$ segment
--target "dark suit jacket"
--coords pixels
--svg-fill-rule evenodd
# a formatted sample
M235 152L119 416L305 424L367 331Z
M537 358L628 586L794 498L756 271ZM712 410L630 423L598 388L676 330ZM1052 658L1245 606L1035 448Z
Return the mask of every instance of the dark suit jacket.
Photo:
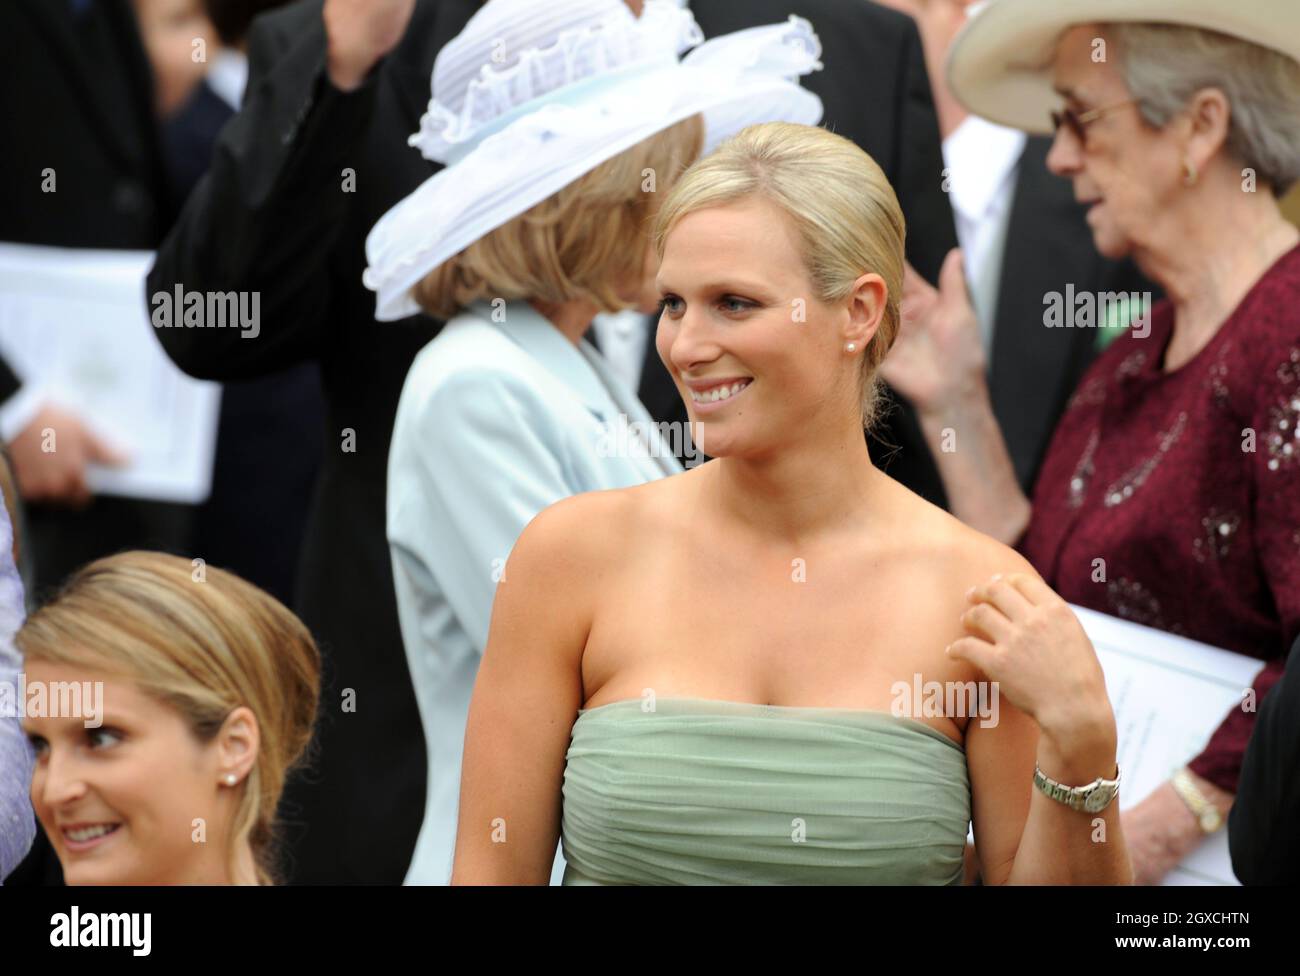
M246 340L235 330L158 330L170 358L192 375L224 381L256 378L304 361L319 361L326 404L326 451L300 566L297 610L321 643L326 669L313 768L289 786L284 807L293 881L400 883L421 824L425 795L423 735L400 638L385 529L386 462L397 401L410 361L440 325L423 316L392 324L374 321L374 296L361 284L365 236L380 216L436 170L405 142L425 111L434 57L478 8L474 0L419 0L405 38L356 93L342 94L326 78L322 0L303 0L257 19L249 35L250 75L244 106L221 133L212 167L198 185L159 252L147 289L260 291L261 334ZM343 169L355 170L355 192L343 192ZM341 711L345 690L355 691L355 711Z
M822 99L824 110L821 125L855 142L878 163L894 188L907 222L906 257L923 277L935 281L945 255L957 243L950 203L942 190L943 159L938 125L918 32L912 19L889 8L859 0L746 0L690 0L689 5L707 38L760 24L783 22L791 13L807 18L821 39L823 69L803 77L800 82ZM638 396L657 420L686 423L687 411L658 355L652 338L647 344ZM877 460L883 452L872 450Z
M1283 676L1260 704L1254 731L1243 759L1236 798L1228 819L1230 850L1234 872L1242 884L1296 884L1300 874L1300 640L1292 647Z
M193 513L193 551L213 565L228 569L291 606L294 600L297 565L306 528L306 518L321 460L324 413L317 363L308 361L264 377L223 383L210 496ZM217 138L235 110L205 82L198 85L189 100L162 125L163 150L174 200L179 208L209 168Z
M137 34L129 0L94 0L81 15L74 14L68 0L10 0L0 6L0 55L6 67L6 84L0 87L0 106L11 138L0 156L0 239L67 247L149 248L156 245L173 216L165 204L163 165L152 118L152 94L149 66ZM42 193L42 173L47 167L56 170L57 192Z
M0 114L9 136L0 155L0 240L65 247L150 248L156 245L172 216L165 206L163 169L151 118L151 80L128 0L98 0L78 16L67 0L8 0L0 6L0 61L5 67L5 84L0 85ZM0 360L0 402L18 390L18 377ZM46 170L53 170L55 192L43 191Z

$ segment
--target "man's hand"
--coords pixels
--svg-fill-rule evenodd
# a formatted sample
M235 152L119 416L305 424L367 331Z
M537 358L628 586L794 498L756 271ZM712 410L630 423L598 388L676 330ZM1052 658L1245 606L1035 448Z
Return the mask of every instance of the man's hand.
M892 348L881 365L880 376L897 392L907 398L920 414L948 415L957 406L979 397L987 397L985 356L976 315L967 292L960 249L949 251L941 271L937 290L907 265L905 270L901 308L901 328Z
M1135 885L1159 885L1169 871L1207 839L1198 822L1170 782L1166 782L1123 814L1124 831L1134 869ZM1204 795L1218 808L1225 821L1236 797L1192 773L1193 780Z
M81 507L89 503L91 495L86 479L88 464L95 463L119 466L127 459L95 436L75 415L51 406L44 406L10 444L9 449L19 493L28 501L53 503Z
M323 16L328 42L327 68L331 84L344 92L356 90L378 61L392 51L404 34L412 16L416 0L324 0Z

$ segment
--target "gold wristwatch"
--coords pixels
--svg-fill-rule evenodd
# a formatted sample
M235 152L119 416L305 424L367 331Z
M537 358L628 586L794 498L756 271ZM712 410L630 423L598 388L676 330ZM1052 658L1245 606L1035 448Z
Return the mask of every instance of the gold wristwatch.
M1118 764L1113 781L1100 778L1084 786L1068 787L1046 776L1036 763L1033 781L1035 786L1048 797L1066 805L1077 811L1092 813L1101 812L1113 801L1119 790L1120 774Z
M1219 829L1223 824L1223 817L1218 809L1195 784L1188 769L1184 767L1175 773L1171 781L1175 790L1196 819L1203 833L1210 834Z

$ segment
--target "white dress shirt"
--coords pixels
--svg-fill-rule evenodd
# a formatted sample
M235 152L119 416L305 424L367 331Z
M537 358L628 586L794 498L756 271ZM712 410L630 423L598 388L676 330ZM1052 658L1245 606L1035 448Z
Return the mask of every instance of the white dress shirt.
M450 880L457 822L461 763L469 701L486 640L496 583L514 542L530 520L552 503L581 492L633 486L683 470L636 396L620 382L591 343L574 344L526 302L506 303L503 319L481 302L452 319L416 357L405 381L396 416L388 468L387 526L402 637L425 733L429 775L424 819L406 881L415 884L446 884ZM565 862L557 850L551 883L560 884ZM629 446L634 435L647 451L610 447L611 443Z
M631 391L639 390L643 363L649 334L649 321L647 315L634 309L613 313L598 313L592 323L601 352L609 366Z
M211 90L234 110L239 112L247 83L249 71L248 58L241 52L232 48L222 47L213 56L205 80Z
M1019 160L1027 143L1025 134L972 115L968 117L944 140L942 145L958 239L962 248L967 282L979 321L986 353L991 356L999 286Z

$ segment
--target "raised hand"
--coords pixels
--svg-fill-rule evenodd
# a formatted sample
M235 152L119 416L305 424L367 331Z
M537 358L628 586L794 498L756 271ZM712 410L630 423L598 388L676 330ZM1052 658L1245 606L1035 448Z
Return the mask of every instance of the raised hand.
M907 398L920 414L940 414L969 397L986 391L986 360L976 315L967 293L960 249L953 249L947 256L941 270L938 290L926 282L910 265L906 265L901 303L902 322L899 335L881 366L881 376L897 392Z

